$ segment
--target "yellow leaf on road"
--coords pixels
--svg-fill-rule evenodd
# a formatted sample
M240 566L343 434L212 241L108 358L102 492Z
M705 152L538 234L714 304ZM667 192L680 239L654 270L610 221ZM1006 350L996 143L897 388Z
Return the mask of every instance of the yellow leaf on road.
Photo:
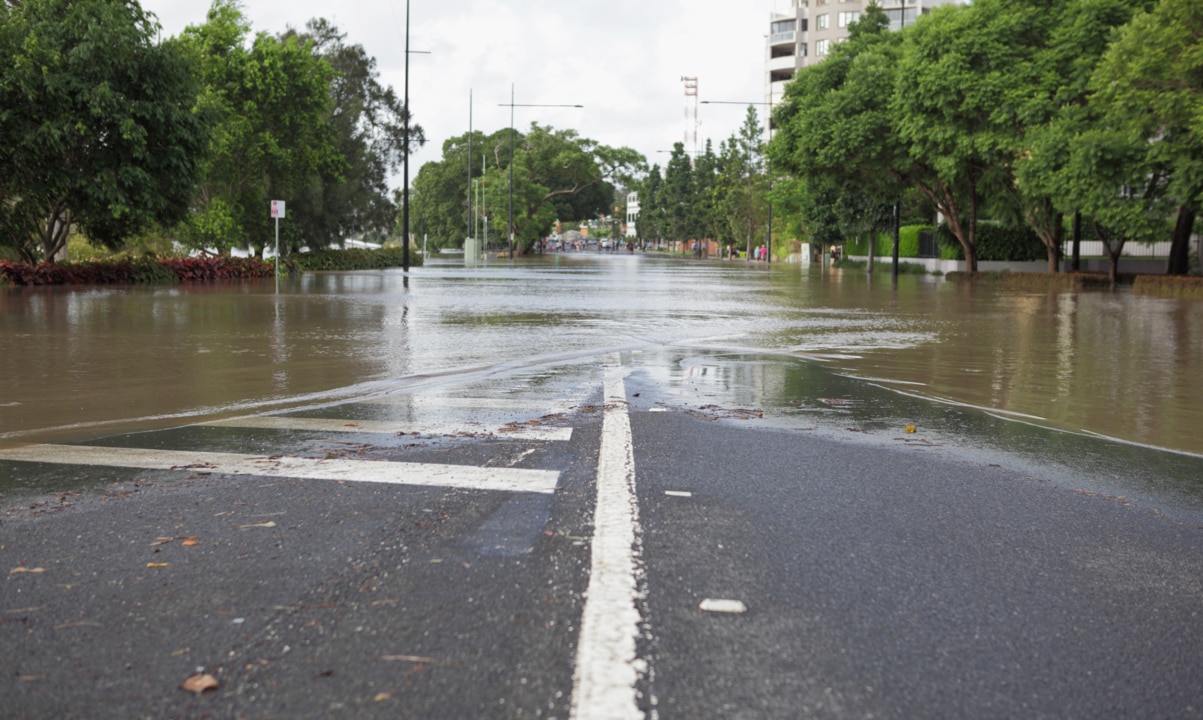
M193 693L200 694L207 690L218 688L218 682L212 675L206 674L199 674L188 678L180 684L180 688Z

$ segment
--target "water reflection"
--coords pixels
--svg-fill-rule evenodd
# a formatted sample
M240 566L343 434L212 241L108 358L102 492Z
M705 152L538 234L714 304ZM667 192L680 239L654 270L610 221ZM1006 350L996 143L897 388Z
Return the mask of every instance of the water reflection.
M1135 297L1125 292L1025 292L948 283L939 278L903 276L897 288L861 274L776 266L770 271L736 263L681 261L653 257L577 255L465 267L460 263L433 263L407 276L399 271L313 274L285 281L277 297L272 282L162 288L23 288L0 290L0 442L89 439L118 429L160 425L323 398L351 397L425 376L491 367L521 367L553 358L582 357L611 348L670 346L719 352L787 354L812 359L844 374L871 379L884 386L960 403L1033 416L1047 425L1203 454L1203 441L1196 429L1203 423L1203 303ZM755 374L728 378L731 387L750 382L766 396L788 392L779 379ZM711 372L701 360L696 372Z

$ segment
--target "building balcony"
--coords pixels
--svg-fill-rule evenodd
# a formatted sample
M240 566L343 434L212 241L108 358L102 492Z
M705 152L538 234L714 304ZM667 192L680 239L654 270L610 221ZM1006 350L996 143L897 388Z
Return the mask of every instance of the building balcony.
M786 32L781 32L770 35L769 43L772 45L791 44L796 41L797 33L796 31L788 31Z
M766 69L771 73L775 75L782 71L794 71L797 67L797 59L796 55L792 54L791 55L778 57L769 59L766 63Z

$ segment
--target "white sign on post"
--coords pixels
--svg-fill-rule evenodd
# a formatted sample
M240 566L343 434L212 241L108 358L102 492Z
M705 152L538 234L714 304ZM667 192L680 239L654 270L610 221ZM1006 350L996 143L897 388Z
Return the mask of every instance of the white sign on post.
M286 205L285 201L279 200L271 200L271 217L275 219L275 274L276 293L279 294L279 219L285 217L285 211Z

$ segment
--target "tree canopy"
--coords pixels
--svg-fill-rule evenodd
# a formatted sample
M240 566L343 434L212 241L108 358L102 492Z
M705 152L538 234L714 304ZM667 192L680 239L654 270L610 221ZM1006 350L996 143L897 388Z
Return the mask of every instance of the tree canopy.
M156 42L157 26L134 0L28 0L0 5L0 189L0 242L11 245L22 258L52 260L64 250L69 233L77 226L95 243L117 248L126 237L155 223L172 224L187 214L209 136L204 114L196 109L198 90L187 51L177 41Z
M612 148L582 137L572 129L558 129L533 123L525 133L504 129L487 136L477 133L473 136L472 178L484 178L484 201L493 235L507 237L511 194L510 171L511 136L513 157L512 187L514 234L518 252L526 252L549 231L555 220L576 221L612 214L615 183L628 185L646 168L643 156L628 148ZM468 194L468 134L446 141L441 161L424 164L415 179L414 222L430 233L437 247L460 247L469 228L470 200Z
M962 248L970 270L976 269L978 223L1030 227L1047 247L1050 269L1057 270L1067 214L1082 213L1099 238L1113 245L1127 239L1149 241L1167 236L1170 217L1178 216L1175 246L1190 233L1203 184L1198 141L1189 118L1197 118L1199 7L1189 0L975 0L973 4L939 7L900 32L888 32L879 9L871 6L853 27L849 40L836 45L825 60L798 72L774 118L779 128L769 153L775 167L803 198L835 198L837 202L854 192L882 202L911 187L925 195ZM801 225L823 229L826 209L803 201L798 208L815 216Z

